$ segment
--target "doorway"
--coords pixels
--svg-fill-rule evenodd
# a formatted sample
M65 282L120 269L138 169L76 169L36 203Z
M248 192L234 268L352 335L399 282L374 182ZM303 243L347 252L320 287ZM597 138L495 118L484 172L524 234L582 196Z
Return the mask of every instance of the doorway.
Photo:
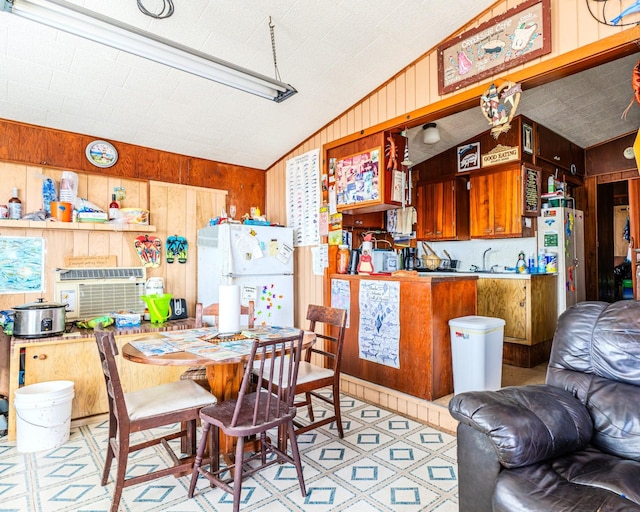
M627 259L630 235L629 230L629 203L628 182L624 180L610 183L599 184L597 190L597 206L598 300L612 302L624 299L624 286L631 277L631 262Z

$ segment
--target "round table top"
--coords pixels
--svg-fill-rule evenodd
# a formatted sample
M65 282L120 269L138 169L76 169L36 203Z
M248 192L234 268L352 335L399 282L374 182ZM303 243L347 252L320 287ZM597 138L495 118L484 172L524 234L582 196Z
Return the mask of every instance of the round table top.
M238 354L237 356L221 359L213 359L209 358L185 351L175 352L158 355L146 355L137 349L129 342L123 345L121 351L123 358L138 363L165 366L197 366L237 364L248 360L249 354ZM302 349L306 348L315 342L316 337L315 333L308 331L304 331ZM139 340L150 341L156 336L162 338L161 334L156 335L145 335L140 337ZM133 343L138 340L132 339ZM187 331L180 331L183 333L189 332Z

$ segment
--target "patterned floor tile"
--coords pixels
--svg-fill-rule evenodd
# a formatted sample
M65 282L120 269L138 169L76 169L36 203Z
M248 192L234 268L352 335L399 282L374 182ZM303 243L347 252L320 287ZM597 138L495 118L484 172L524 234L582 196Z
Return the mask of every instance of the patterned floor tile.
M242 496L242 512L366 512L427 511L452 512L457 510L457 477L455 437L410 419L345 395L340 395L345 439L339 439L335 422L298 436L307 493L304 497L300 494L295 468L289 464L276 464L244 480ZM107 486L101 487L100 482L107 444L108 424L105 420L72 429L69 441L56 449L34 453L18 453L16 443L0 439L0 512L108 512L110 505L116 466L114 462ZM199 477L194 499L187 498L190 476L175 478L171 476L124 489L120 508L122 512L226 512L232 510L232 496L217 488L211 488L207 480ZM144 473L172 462L164 450L153 447L130 456L127 471L129 475ZM332 407L314 398L313 408L316 419L333 415ZM135 442L150 438L151 433L140 432L133 435ZM307 409L299 409L298 419L303 423L308 422ZM179 447L179 441L171 441L172 448ZM327 388L322 394L330 397L331 391ZM273 440L277 433L269 432Z

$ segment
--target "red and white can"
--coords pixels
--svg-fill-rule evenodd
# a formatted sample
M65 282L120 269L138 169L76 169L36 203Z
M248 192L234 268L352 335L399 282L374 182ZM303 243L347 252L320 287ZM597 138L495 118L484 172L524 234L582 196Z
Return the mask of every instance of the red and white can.
M8 219L9 215L9 210L7 205L2 204L1 206L0 204L0 219Z

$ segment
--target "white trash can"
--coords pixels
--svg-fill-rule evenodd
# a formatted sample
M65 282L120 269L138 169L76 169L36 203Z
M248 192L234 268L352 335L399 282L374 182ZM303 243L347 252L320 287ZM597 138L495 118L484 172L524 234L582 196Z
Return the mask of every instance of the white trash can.
M498 318L479 316L467 316L449 320L452 349L453 378L454 382L454 394L470 391L491 390L498 390L501 386L503 341L505 320Z
M61 380L28 385L16 390L14 404L16 415L17 447L18 452L34 452L52 449L63 444L68 441L70 433L70 425L72 406L72 401L74 397L74 382Z

